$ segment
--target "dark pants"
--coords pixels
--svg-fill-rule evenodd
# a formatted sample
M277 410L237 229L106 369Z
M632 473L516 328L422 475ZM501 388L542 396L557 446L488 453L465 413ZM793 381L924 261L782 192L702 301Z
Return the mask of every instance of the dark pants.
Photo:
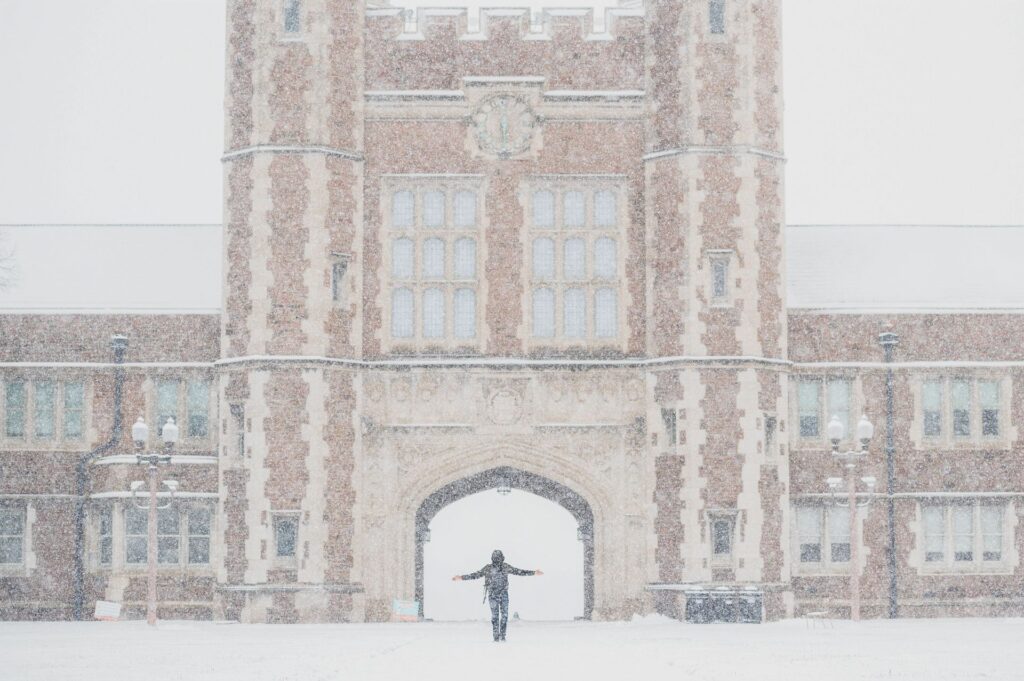
M492 626L494 641L505 639L507 624L509 599L507 591L497 594L489 594L488 599L492 617Z

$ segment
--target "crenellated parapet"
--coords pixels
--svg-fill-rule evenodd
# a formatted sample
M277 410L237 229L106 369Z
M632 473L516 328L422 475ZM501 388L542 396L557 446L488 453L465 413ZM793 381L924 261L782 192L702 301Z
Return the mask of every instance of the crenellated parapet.
M591 9L545 9L535 13L528 9L401 8L367 9L366 54L366 90L432 90L459 89L462 76L543 76L552 90L643 90L644 56L643 10L638 7L615 7L596 12Z

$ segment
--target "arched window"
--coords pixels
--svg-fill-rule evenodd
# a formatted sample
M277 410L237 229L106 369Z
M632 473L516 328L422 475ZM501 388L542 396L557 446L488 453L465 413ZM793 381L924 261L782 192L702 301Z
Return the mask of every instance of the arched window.
M616 290L609 288L598 288L595 294L595 335L599 338L614 338L617 334L617 309Z
M423 241L422 262L422 277L426 279L439 279L444 277L445 273L445 246L444 241L438 238L430 238Z
M542 287L534 290L532 303L533 321L533 336L540 338L553 338L555 331L555 297L554 292L551 288Z
M585 279L586 273L586 251L585 240L578 238L567 239L564 243L564 261L563 266L565 279L573 281L579 281Z
M616 195L611 191L603 190L595 193L595 222L598 227L614 227L617 223L617 204Z
M412 290L407 288L397 288L392 293L392 312L391 329L393 338L411 338L413 334L413 322L414 306Z
M415 206L414 194L410 191L402 190L395 192L392 196L391 221L392 227L397 228L412 228L414 224Z
M476 226L476 193L468 190L456 192L454 199L454 223L456 228L467 228Z
M428 191L423 194L423 223L425 227L432 228L436 228L443 227L445 222L445 197L443 192L439 191Z
M555 249L554 242L551 238L541 237L533 240L533 278L540 280L550 280L555 278Z
M475 299L475 290L468 288L460 288L455 290L454 299L454 332L456 338L465 339L475 337L475 322L476 318Z
M555 210L554 195L551 191L545 190L540 190L533 193L533 223L535 227L542 228L553 228L555 220Z
M428 288L423 291L422 328L424 338L440 338L444 336L445 324L445 309L444 292L438 288Z
M392 246L392 276L396 279L412 279L414 270L413 257L413 240L405 238L394 239Z
M474 279L476 275L475 269L476 263L476 243L474 239L470 238L459 238L454 245L454 277L459 280Z
M583 289L577 288L573 288L565 290L563 315L564 329L564 335L568 338L583 338L586 334L586 295Z
M580 228L584 226L585 222L585 201L584 194L579 191L567 191L563 197L563 223L568 228Z
M594 274L596 278L603 279L614 279L616 276L617 264L616 241L610 238L602 237L595 242L595 249Z

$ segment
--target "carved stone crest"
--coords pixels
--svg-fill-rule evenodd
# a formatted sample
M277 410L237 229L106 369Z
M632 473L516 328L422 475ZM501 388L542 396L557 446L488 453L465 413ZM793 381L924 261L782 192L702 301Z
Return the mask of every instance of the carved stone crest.
M472 116L476 139L480 149L486 153L495 155L501 158L507 158L526 152L530 147L539 118L533 111L525 99L507 94L497 94L483 100Z

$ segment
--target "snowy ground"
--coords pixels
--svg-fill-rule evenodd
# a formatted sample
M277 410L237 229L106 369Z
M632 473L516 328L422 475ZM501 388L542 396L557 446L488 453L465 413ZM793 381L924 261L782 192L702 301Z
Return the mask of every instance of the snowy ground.
M821 681L870 680L1024 679L1024 619L968 619L837 622L831 627L799 620L761 625L689 625L657 617L626 623L513 623L506 645L490 642L489 623L361 624L340 625L250 625L166 621L151 631L144 622L96 623L0 623L0 678L12 681L99 679L107 681L243 679L247 681L321 680L398 681L402 679L458 681L464 679L506 680L697 679L704 681Z

